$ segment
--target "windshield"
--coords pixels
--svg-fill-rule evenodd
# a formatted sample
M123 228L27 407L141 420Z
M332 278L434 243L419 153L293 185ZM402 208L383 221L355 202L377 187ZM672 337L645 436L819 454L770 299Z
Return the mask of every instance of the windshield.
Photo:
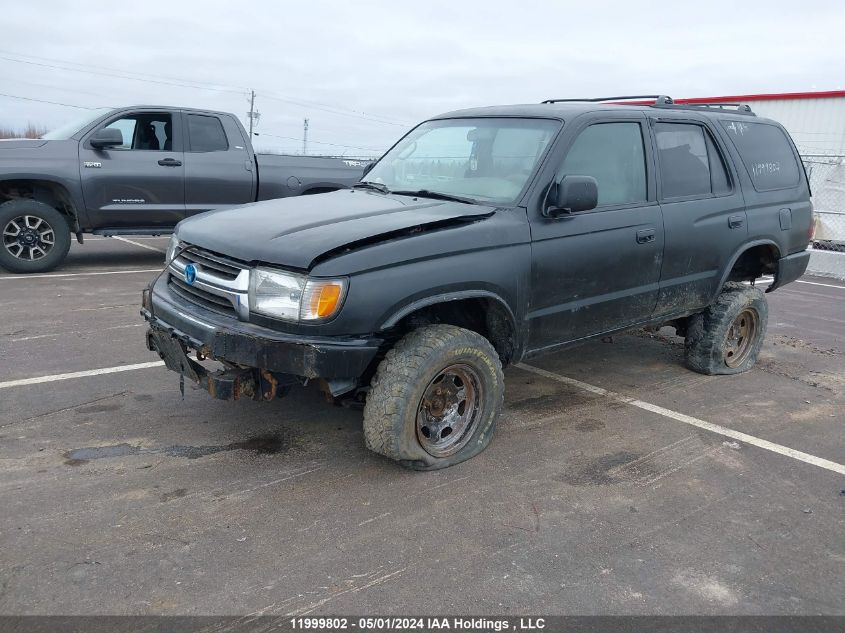
M70 138L79 131L92 122L109 112L110 108L99 108L88 112L53 130L41 136L42 139L49 140L66 140Z
M561 122L541 119L491 118L467 118L429 121L414 129L383 157L366 176L364 181L382 184L392 191L424 191L464 197L487 203L513 204L531 175L548 144L559 128Z

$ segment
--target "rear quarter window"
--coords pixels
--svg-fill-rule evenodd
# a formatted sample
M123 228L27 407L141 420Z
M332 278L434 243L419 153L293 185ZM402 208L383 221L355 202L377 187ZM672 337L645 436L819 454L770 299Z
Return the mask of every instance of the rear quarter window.
M724 120L722 125L736 148L750 176L755 189L761 191L789 188L796 186L800 179L800 171L790 141L780 128L770 124L744 121Z

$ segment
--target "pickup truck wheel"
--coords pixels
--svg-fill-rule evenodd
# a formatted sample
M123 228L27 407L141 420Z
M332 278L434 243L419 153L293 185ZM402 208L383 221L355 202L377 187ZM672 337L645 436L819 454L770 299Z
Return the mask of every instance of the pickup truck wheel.
M70 228L64 216L48 205L38 201L27 199L19 199L6 202L0 205L0 229L2 236L0 247L0 266L14 273L24 273L45 272L53 269L63 261L70 247Z
M685 342L685 353L687 365L695 371L708 375L741 373L752 368L757 359L765 337L768 315L768 306L764 293L759 289L741 284L729 283L714 303L703 312L690 317Z
M363 427L367 447L414 470L436 470L462 462L480 453L490 443L495 423L503 406L504 380L499 356L487 339L474 332L451 325L431 325L419 328L406 335L389 351L377 370L365 405Z

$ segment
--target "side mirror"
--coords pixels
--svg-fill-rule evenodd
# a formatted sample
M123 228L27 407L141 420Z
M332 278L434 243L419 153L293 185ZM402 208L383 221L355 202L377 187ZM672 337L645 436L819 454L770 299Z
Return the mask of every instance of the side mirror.
M362 178L368 174L374 167L376 163L376 161L371 161L365 165L364 170L363 168Z
M556 217L560 215L590 210L596 208L598 201L598 187L596 179L590 176L566 175L559 184L553 185L544 214L548 217Z
M105 127L98 130L90 137L90 143L92 147L99 149L123 145L123 138L121 130L114 128Z

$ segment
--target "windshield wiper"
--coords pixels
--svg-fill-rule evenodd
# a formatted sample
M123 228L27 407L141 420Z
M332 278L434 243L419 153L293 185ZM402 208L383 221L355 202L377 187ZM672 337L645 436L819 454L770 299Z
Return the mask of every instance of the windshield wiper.
M394 194L404 195L444 200L459 202L469 204L478 204L478 201L470 198L423 189L414 191L408 190L397 190L390 192Z
M351 186L354 188L358 188L375 190L385 194L391 193L387 186L383 184L371 181L360 181Z

